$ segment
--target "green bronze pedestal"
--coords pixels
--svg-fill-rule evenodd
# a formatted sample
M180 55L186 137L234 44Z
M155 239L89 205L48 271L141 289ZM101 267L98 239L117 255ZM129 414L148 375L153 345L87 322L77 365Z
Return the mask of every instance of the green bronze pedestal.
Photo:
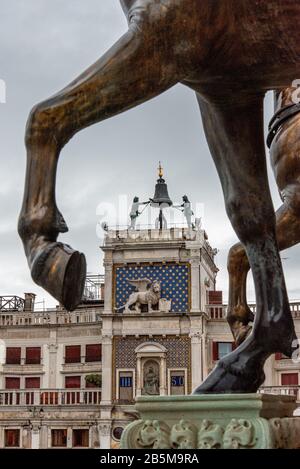
M121 448L126 449L259 449L286 448L293 449L300 448L300 417L292 417L296 406L296 399L292 396L280 396L261 394L220 394L218 395L205 395L158 397L151 397L145 396L137 398L135 408L139 413L140 419L133 422L123 432L121 443Z

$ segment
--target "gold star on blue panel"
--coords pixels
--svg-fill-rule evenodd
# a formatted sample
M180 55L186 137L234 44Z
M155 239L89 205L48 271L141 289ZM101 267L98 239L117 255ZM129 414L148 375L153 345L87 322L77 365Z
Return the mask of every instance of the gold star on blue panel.
M161 297L172 301L172 312L188 312L188 281L189 277L188 272L188 265L184 264L169 264L164 265L125 266L116 267L115 290L115 300L116 308L120 308L125 304L131 294L136 288L128 283L127 279L149 278L151 280L159 280L161 283Z

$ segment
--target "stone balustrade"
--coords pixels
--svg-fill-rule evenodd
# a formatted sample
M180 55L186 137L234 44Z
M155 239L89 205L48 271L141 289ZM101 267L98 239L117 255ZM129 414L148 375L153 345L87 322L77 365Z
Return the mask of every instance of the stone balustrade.
M268 394L279 395L283 396L284 395L292 396L296 396L297 402L300 402L300 386L264 386L260 388L259 393L264 394Z
M227 309L228 305L207 305L206 307L206 311L210 320L226 320ZM300 319L300 302L291 302L290 305L292 316L295 319ZM254 304L249 304L249 308L250 308L252 312L256 313L256 305Z
M101 321L99 309L91 309L87 308L79 311L69 312L62 310L56 310L56 309L39 312L0 312L0 326L38 326L51 324L56 325L73 324L96 323Z
M0 407L19 406L88 406L99 405L101 400L101 391L97 389L23 389L21 390L0 390Z

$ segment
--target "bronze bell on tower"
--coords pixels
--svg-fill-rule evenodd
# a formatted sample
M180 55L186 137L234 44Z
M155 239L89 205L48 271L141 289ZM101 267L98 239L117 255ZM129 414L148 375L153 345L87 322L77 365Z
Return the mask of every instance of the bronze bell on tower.
M169 197L167 184L163 178L163 171L160 163L159 168L159 178L157 181L155 188L155 192L154 196L151 200L150 198L151 206L159 208L162 206L166 208L170 207L174 204L173 203Z

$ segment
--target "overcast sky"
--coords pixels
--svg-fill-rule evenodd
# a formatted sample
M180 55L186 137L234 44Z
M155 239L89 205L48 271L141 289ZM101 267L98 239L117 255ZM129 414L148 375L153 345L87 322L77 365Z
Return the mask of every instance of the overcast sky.
M211 244L220 251L216 259L220 271L217 287L224 290L227 301L227 283L226 258L229 247L237 240L226 215L219 181L206 144L199 112L193 91L179 85L163 95L135 109L81 132L66 146L61 155L57 183L57 202L71 230L59 239L86 253L89 272L103 274L102 259L96 228L99 218L96 213L99 204L111 203L117 206L120 195L127 195L130 200L135 194L146 200L153 195L158 160L162 160L171 198L179 203L183 194L187 193L194 204L203 204L204 210L203 223ZM0 104L0 295L22 295L26 291L37 293L39 302L45 300L48 308L56 303L51 297L33 283L16 229L17 220L22 200L25 168L24 129L28 113L33 105L59 90L100 57L126 30L126 21L118 0L0 0L0 79L5 80L7 88L6 104ZM300 249L294 248L282 253L290 299L300 299L299 269ZM270 182L276 209L281 204L271 172ZM272 98L266 98L266 123L272 115ZM249 282L249 299L254 300L253 285Z

